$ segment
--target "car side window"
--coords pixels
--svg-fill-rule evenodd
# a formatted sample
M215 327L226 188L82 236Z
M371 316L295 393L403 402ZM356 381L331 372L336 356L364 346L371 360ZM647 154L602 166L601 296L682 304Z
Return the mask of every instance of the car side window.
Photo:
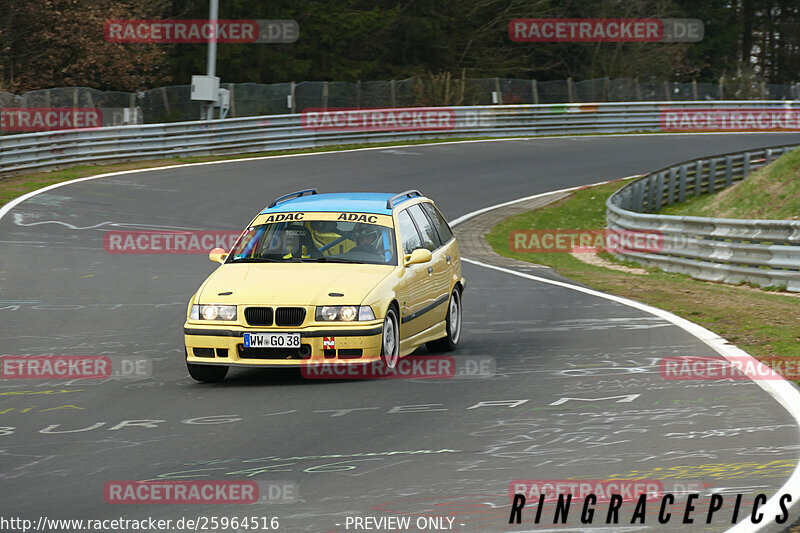
M451 229L445 219L434 205L428 202L420 204L426 212L436 228L441 239L442 243L447 243L453 236Z
M436 250L441 244L438 234L428 218L423 211L420 205L414 205L407 209L420 232L423 240L422 246L432 252Z
M406 209L398 214L398 227L401 236L404 254L411 254L415 249L423 247L421 239L416 227Z

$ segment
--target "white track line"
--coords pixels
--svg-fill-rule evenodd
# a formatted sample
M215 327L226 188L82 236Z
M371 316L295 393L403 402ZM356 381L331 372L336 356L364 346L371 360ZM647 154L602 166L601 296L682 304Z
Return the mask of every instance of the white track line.
M568 283L549 279L462 257L463 261L478 266L531 280L572 290L618 303L649 313L665 320L683 329L703 342L729 361L741 362L743 358L750 358L755 364L757 360L747 353L706 328L664 310L636 301ZM774 525L774 517L782 514L778 501L781 495L788 493L793 494L793 500L790 510L797 509L797 495L800 490L800 462L789 478L759 510L764 513L765 520L760 524L752 524L748 517L729 529L726 533L746 533L755 532ZM754 380L761 388L786 409L800 429L800 392L791 382L784 380ZM483 213L502 207L549 195L562 193L584 188L588 186L563 189L534 195L495 205L468 213L454 220L451 225L456 225ZM601 185L609 182L605 181L593 185ZM793 523L790 513L789 523ZM629 179L635 176L621 179Z

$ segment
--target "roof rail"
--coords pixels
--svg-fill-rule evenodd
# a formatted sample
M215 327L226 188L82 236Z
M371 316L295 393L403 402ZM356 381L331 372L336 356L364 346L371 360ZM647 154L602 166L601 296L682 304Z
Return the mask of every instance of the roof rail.
M408 190L393 196L387 200L386 209L393 209L395 202L399 203L400 201L416 196L424 196L417 190Z
M278 203L286 200L294 198L298 198L307 195L314 195L319 193L316 189L307 189L298 191L278 197L267 207L270 208L275 207Z

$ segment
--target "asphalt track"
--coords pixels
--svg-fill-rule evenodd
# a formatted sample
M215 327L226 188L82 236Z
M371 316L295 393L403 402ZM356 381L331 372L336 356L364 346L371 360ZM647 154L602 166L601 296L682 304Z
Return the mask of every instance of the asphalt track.
M105 253L102 236L110 229L240 229L257 210L282 193L312 186L324 191L393 191L418 188L436 200L449 220L485 206L536 193L636 174L699 156L800 141L797 134L587 137L417 146L195 166L117 176L64 186L25 200L0 220L0 353L7 354L109 355L150 361L153 375L138 380L0 381L0 516L38 520L40 516L79 519L222 516L280 517L280 531L343 532L349 516L452 516L455 531L524 531L533 529L629 531L648 530L723 531L731 526L731 498L710 525L704 523L708 497L698 499L695 524L682 525L680 504L668 526L658 524L656 505L649 506L645 525L629 525L633 504L624 504L618 526L606 525L603 502L591 526L582 526L574 508L566 525L553 526L552 505L543 512L542 525L534 525L534 509L525 508L520 525L509 526L509 481L520 479L657 479L675 493L686 487L733 494L775 493L794 469L800 454L798 425L774 399L751 381L666 381L659 376L657 361L663 356L715 355L707 345L662 319L614 302L471 265L463 265L469 283L465 297L464 336L456 359L493 358L496 376L432 380L354 381L305 380L292 371L233 370L223 385L198 384L188 378L183 361L182 326L187 300L214 266L203 255L138 255ZM252 505L109 505L102 498L106 481L152 479L251 480L259 483L264 499ZM279 503L269 501L269 486L297 484L299 500Z

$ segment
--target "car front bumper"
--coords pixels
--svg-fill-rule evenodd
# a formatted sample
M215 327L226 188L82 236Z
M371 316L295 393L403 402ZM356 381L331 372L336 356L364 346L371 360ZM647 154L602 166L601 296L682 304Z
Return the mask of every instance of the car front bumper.
M250 327L189 324L184 324L184 334L187 362L194 364L255 367L297 367L325 363L341 363L364 364L380 360L382 322L378 320L344 325L339 324L298 328L258 328ZM300 333L302 347L265 349L244 347L244 333Z

